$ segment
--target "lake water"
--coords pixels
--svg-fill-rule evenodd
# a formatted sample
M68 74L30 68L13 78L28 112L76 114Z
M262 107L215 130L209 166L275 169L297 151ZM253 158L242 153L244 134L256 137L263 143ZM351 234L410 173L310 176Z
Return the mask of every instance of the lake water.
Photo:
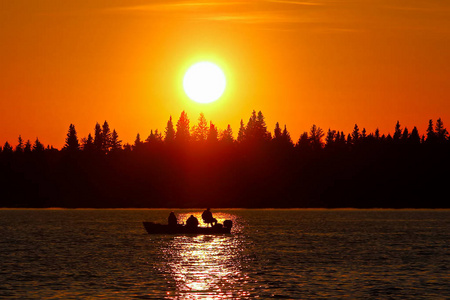
M450 210L228 210L214 209L213 213L220 222L230 218L234 223L231 235L207 236L192 236L148 235L141 224L143 220L166 222L170 210L0 210L0 298L43 299L115 298L120 299L215 299L281 298L292 299L337 298L382 299L438 299L450 298ZM192 213L200 216L201 210L174 210L183 220Z

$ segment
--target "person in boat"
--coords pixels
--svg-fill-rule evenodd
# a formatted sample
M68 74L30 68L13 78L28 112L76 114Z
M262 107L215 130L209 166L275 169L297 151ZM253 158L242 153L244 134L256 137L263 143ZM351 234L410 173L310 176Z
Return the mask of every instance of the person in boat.
M193 228L197 228L199 223L197 218L192 215L187 219L186 223L186 227Z
M175 227L177 224L178 223L176 215L175 216L174 212L172 212L169 214L168 221L168 225L171 226Z
M217 223L217 219L213 218L212 214L209 207L202 213L202 218L204 223L209 224L211 224L211 226L215 226Z

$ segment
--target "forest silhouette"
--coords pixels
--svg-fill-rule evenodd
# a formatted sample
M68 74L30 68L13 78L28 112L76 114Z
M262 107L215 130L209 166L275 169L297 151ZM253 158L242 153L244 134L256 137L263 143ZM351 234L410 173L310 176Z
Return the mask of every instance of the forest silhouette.
M381 134L378 129L371 134L355 125L351 133L333 130L326 131L315 125L294 141L286 127L276 123L274 131L268 131L263 113L253 111L247 123L241 122L235 139L231 125L221 131L201 113L196 123L191 127L187 114L183 111L176 123L170 117L163 132L153 129L144 141L138 133L133 144L123 143L115 129L111 130L107 121L94 127L94 133L80 140L73 124L69 126L64 147L60 149L43 145L37 137L33 143L19 136L15 147L7 141L0 149L0 174L1 190L0 207L33 207L154 208L214 207L265 208L333 208L343 207L370 208L448 208L448 172L450 164L450 138L441 119L429 121L426 133L421 136L415 126L411 131L397 122L392 136Z

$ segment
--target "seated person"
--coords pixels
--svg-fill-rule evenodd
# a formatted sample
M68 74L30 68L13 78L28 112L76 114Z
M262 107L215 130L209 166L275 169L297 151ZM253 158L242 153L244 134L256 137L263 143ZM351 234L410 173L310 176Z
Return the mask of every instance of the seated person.
M202 218L204 223L209 224L212 226L217 224L217 219L213 218L212 214L209 207L202 214Z
M186 223L186 227L193 228L199 227L198 226L198 219L192 215L187 219Z
M171 226L176 226L177 224L177 218L174 213L175 212L171 212L169 215L168 220L168 225Z

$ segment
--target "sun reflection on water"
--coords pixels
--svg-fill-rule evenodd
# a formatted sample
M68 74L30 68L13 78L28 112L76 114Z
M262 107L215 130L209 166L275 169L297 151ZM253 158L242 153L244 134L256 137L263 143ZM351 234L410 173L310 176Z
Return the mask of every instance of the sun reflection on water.
M250 294L243 289L244 283L248 280L248 276L242 271L242 239L239 235L233 234L231 235L193 235L175 236L168 242L163 250L164 262L164 271L168 276L168 280L173 282L176 288L175 291L168 292L167 298L184 299L232 299L245 297ZM225 219L233 219L233 216L225 214L215 214L215 216L221 224ZM191 214L185 214L181 219L185 219ZM192 213L200 220L200 214ZM240 228L233 228L235 233Z

